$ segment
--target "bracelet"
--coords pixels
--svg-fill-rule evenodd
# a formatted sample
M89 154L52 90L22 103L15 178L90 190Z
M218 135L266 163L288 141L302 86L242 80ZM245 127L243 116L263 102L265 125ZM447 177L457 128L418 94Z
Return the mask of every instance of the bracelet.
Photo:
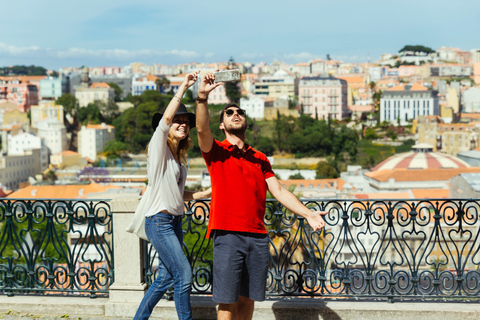
M178 96L174 95L174 97L178 99L178 103L179 101L181 104L181 100Z
M197 96L196 101L199 102L207 102L208 101L208 97L203 99Z

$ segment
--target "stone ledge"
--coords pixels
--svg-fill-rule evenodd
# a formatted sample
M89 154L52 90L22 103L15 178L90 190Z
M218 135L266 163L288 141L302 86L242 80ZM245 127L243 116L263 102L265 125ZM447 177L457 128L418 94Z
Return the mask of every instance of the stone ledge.
M479 320L480 308L480 303L472 303L396 302L392 304L385 302L325 301L319 298L278 298L256 303L253 319L260 320L288 320L292 319L313 320L321 319L326 320L360 320L365 319L372 320L389 318L403 320L414 319L436 320L440 319L457 320ZM49 319L60 319L66 315L71 319L83 318L81 320L122 319L131 319L138 307L138 303L129 302L125 303L117 303L109 302L108 298L101 298L93 299L77 297L13 296L15 297L0 296L0 312L15 311L10 314L3 319L35 319L40 315ZM216 304L207 296L192 296L193 318L199 320L216 319ZM174 302L162 299L156 308L150 319L177 319ZM108 315L106 309L111 309Z

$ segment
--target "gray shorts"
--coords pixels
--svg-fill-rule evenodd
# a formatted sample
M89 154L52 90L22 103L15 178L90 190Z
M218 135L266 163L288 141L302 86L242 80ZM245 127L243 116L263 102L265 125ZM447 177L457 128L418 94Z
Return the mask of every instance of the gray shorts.
M261 301L265 300L266 283L269 261L269 238L267 234L263 234L215 230L213 237L214 248L213 251L213 295L212 300L218 303L229 304L237 302L240 295L256 301Z

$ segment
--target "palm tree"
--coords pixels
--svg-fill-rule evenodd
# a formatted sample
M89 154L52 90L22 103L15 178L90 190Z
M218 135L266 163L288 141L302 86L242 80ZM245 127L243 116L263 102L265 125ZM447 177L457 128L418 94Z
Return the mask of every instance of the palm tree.
M155 82L157 86L157 90L160 92L165 92L166 90L170 85L170 81L165 77L160 77L156 79Z

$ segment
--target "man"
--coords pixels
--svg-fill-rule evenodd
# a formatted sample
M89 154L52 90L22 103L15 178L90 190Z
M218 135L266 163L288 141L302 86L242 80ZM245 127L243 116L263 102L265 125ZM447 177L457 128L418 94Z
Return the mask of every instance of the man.
M269 240L264 224L267 189L285 207L298 215L304 217L316 232L326 226L322 217L327 212L312 212L306 207L290 192L281 185L275 176L268 160L264 154L255 150L245 143L245 132L248 127L245 112L233 103L227 104L220 113L220 127L227 138L222 142L214 140L209 125L208 94L222 83L214 83L215 76L210 72L202 77L197 98L196 123L199 145L211 176L212 188L211 208L207 236L213 238L214 246L213 279L213 300L219 303L218 312L218 319L252 319L254 301L264 301L269 254L268 248Z

